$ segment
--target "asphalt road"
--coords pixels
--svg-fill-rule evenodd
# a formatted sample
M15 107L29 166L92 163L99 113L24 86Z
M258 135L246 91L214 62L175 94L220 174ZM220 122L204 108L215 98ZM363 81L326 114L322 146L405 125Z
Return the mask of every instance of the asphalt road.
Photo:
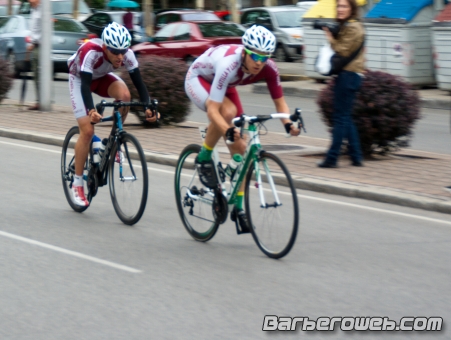
M81 214L73 212L67 203L61 186L59 169L60 148L0 138L0 171L2 184L0 202L0 339L261 339L271 335L293 338L305 337L339 339L353 337L368 339L392 338L411 339L413 333L350 333L339 331L324 333L297 332L286 334L262 333L263 315L322 317L327 316L386 316L396 321L405 316L442 316L446 327L440 332L415 334L424 339L450 339L448 323L451 318L451 296L448 291L451 278L451 223L446 215L373 202L309 192L298 191L301 212L300 233L291 254L281 260L271 260L262 254L249 235L237 235L231 222L222 225L214 238L205 244L192 240L183 227L177 214L173 192L173 169L149 163L150 183L148 205L141 221L133 227L124 226L115 215L107 188L102 188L89 209Z
M413 137L411 141L411 148L418 150L436 153L451 154L451 149L449 146L451 142L450 129L450 112L445 110L422 109L422 117L417 123L413 132ZM330 135L318 112L317 106L314 99L290 97L292 96L286 96L287 103L292 111L297 107L302 109L305 123L306 123L308 136L330 140ZM252 93L252 86L238 87L243 105L246 114L262 114L273 113L275 110L270 96L262 94L256 94ZM53 88L54 92L52 96L54 102L59 105L70 106L70 99L66 74L58 74L59 78L53 82ZM193 105L188 120L199 122L207 122L206 114ZM21 91L22 81L15 79L13 88L8 95L9 98L19 100ZM26 101L35 101L34 87L34 83L29 79L27 88ZM266 125L272 131L276 131L285 132L282 126L279 122L273 121ZM297 66L303 64L297 63L281 63L284 64ZM98 102L102 99L94 94L94 101Z

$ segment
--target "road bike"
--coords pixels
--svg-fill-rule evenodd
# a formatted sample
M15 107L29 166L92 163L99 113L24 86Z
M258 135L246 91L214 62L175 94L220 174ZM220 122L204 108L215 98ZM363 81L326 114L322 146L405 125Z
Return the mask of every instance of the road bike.
M272 258L280 258L288 254L295 242L298 229L299 217L299 209L295 187L289 171L283 162L275 155L264 150L260 143L260 129L265 121L277 118L289 118L304 128L300 109L296 109L294 115L278 113L268 115L248 116L244 115L232 121L235 126L240 128L241 132L248 135L247 147L243 158L231 180L226 182L226 176L216 148L213 149L212 157L217 186L210 189L201 183L194 161L201 149L201 145L193 144L186 146L179 156L175 174L175 193L177 206L180 217L187 231L195 240L204 242L210 240L216 233L220 224L224 223L227 219L229 208L235 204L238 191L244 180L245 186L244 198L246 214L254 240L263 253ZM201 137L205 137L206 128L201 130Z
M137 106L151 109L156 115L158 102L153 99L150 104L137 102L114 102L108 103L104 100L95 106L97 111L101 115L106 107L114 107L112 116L102 118L101 122L114 122L103 152L97 164L94 159L94 151L91 143L88 157L85 163L83 175L85 192L90 203L100 187L109 184L110 194L114 209L120 220L127 225L132 225L138 222L142 216L146 205L148 192L148 171L144 152L137 138L123 130L122 118L118 108ZM68 131L63 144L61 159L61 168L62 182L66 199L75 212L84 212L88 207L78 206L73 200L71 189L73 184L75 172L75 159L74 148L80 134L78 126L74 126Z

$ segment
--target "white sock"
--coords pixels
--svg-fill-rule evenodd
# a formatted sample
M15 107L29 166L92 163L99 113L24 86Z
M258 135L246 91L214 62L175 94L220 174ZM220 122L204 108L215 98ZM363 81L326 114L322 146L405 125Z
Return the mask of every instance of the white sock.
M83 180L83 175L80 176L76 175L75 174L74 179L73 185L76 186L82 186L84 185Z

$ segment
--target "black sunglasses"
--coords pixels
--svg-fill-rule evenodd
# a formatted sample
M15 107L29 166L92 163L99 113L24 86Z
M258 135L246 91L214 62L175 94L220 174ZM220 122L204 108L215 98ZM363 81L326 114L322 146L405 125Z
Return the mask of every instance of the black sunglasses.
M125 55L127 53L128 49L129 48L123 49L118 49L110 47L107 47L107 48L112 54L117 55L121 55L119 54Z

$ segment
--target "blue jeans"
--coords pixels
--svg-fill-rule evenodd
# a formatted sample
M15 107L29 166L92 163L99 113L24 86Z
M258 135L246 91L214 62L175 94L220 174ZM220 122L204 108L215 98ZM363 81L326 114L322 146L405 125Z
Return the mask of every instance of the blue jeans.
M333 130L332 137L332 144L326 156L326 162L332 164L336 164L340 151L343 139L347 139L349 143L350 156L353 162L361 162L362 158L359 135L352 118L353 106L356 94L356 92L360 89L362 81L361 77L357 73L346 71L341 71L335 81L334 96Z

